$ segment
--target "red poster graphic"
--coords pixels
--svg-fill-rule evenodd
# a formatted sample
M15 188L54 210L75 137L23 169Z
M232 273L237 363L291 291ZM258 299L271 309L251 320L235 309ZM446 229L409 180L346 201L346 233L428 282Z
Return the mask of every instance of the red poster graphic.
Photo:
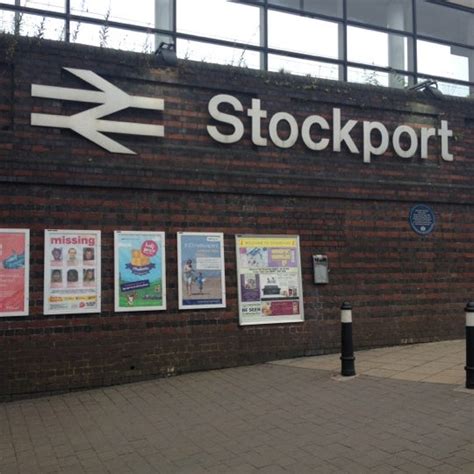
M28 267L28 230L0 229L0 316L11 316L26 315L28 312L27 304L28 296L27 279Z
M264 302L262 305L262 312L264 316L275 316L292 315L299 314L300 310L299 305L299 301L272 301L270 302Z

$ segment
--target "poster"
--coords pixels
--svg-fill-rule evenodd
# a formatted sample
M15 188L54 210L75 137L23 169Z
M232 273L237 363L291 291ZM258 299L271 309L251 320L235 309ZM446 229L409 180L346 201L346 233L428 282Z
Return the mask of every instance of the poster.
M286 323L303 321L304 317L299 242L299 236L241 235L236 235L236 249L239 304L239 320L241 325Z
M98 313L101 309L101 231L77 230L45 230L44 300L44 314Z
M29 229L0 229L0 317L15 316L24 316L28 315L29 290Z
M226 306L223 237L222 233L179 232L177 236L178 254L178 279L179 309L199 309L222 308Z
M165 232L114 231L115 249L115 311L121 312L126 311L143 311L162 310L166 309L166 279L165 256Z

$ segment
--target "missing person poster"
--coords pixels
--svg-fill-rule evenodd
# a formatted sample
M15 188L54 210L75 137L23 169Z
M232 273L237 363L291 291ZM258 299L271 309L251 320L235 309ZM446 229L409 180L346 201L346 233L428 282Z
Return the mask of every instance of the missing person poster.
M143 311L162 310L166 309L166 279L165 256L165 232L114 231L115 251L115 311L119 312L128 311Z
M77 230L45 230L44 298L44 314L98 313L101 309L101 231Z
M224 258L223 237L222 233L179 232L177 236L178 254L178 279L179 309L201 309L222 308L226 306Z
M302 287L299 242L299 236L243 235L236 235L236 242L239 306L239 320L241 325L300 322L304 320Z
M24 316L28 315L29 288L29 229L0 229L0 317L15 316Z

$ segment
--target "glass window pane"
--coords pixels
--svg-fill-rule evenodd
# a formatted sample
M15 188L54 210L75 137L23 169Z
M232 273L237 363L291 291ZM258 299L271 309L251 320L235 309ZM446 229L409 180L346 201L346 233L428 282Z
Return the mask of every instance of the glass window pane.
M15 30L15 13L3 10L0 10L0 32L5 33L13 34Z
M417 42L418 71L423 74L427 74L461 80L471 81L474 82L474 77L469 78L469 64L471 64L471 70L474 59L474 50L465 49L419 40Z
M400 88L404 88L408 86L410 82L409 77L401 74L396 73L382 72L368 69L349 67L348 70L348 81L351 82L380 86Z
M15 33L24 36L34 37L39 39L64 40L65 32L65 21L63 20L40 16L38 15L30 15L22 13L17 13L2 11L0 9L0 31L13 34Z
M377 26L405 31L412 31L412 11L411 0L347 0L347 11L348 19L362 22Z
M269 11L268 20L268 41L269 47L283 50L338 59L338 35L339 27L338 23L303 17L301 16L274 11Z
M421 34L453 42L474 46L474 13L469 12L449 7L417 0L417 26L418 34Z
M300 4L300 0L268 0L268 4L271 5L282 6L287 8L291 8L296 10L300 10L301 5Z
M20 0L19 4L26 7L40 9L57 12L65 12L65 0ZM4 3L11 5L15 5L17 1L13 0L0 0Z
M132 51L143 53L151 53L154 49L154 39L152 34L140 33L121 29L89 24L82 22L71 22L70 31L70 41L74 43L78 43L108 48Z
M136 25L153 27L155 18L154 0L140 0L138 9L135 4L132 8L130 3L122 0L95 1L91 0L71 0L71 14L80 15L99 19L119 22Z
M348 61L383 67L389 67L404 70L412 70L411 46L412 40L407 37L355 27L348 27Z
M304 60L296 58L274 55L269 55L268 60L268 67L270 71L279 72L283 72L326 79L337 80L339 79L339 70L342 66L335 64L326 63L318 61Z
M437 81L437 89L443 93L443 94L447 95L463 97L469 97L472 90L474 94L474 86L461 85L447 82ZM424 78L420 77L417 83L421 83L428 79L428 77ZM430 87L435 87L434 85Z
M268 0L269 5L281 6L307 12L331 16L338 17L342 17L342 0Z
M255 45L260 45L260 8L258 7L229 2L225 0L177 0L177 9L176 16L178 32L219 39L238 42Z
M239 67L246 67L256 69L260 68L260 53L239 48L234 48L180 39L177 40L177 54L179 58L212 63L229 65Z
M41 9L58 12L65 12L65 0L21 0L21 5L33 8Z
M470 97L470 90L474 91L474 87L465 86L451 83L443 82L438 82L438 88L443 94L448 95L463 97Z
M66 0L20 0L20 6L25 7L33 8L37 8L43 10L48 10L54 12L66 12ZM8 5L15 5L17 1L13 0L0 0Z

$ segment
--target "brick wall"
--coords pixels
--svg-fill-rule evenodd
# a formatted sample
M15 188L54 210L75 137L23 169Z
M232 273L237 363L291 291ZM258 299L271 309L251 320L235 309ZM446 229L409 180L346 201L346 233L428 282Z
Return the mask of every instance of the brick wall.
M474 113L471 99L428 100L422 94L183 61L175 70L155 67L153 57L43 41L0 37L0 100L0 226L31 228L30 316L0 319L0 399L131 381L189 371L223 367L339 350L339 306L346 299L354 305L354 335L356 348L463 337L465 301L473 298L474 230ZM243 112L239 115L247 126L243 140L233 145L220 145L209 137L205 127L213 122L206 109L210 98L219 93L233 94L248 108L251 98L259 98L270 116L279 111L291 112L300 124L307 115L316 114L330 118L333 107L341 108L343 120L379 120L392 130L399 124L437 127L445 119L456 136L449 143L455 162L441 160L438 140L431 143L428 160L396 158L392 148L368 164L345 148L340 153L311 151L300 141L287 151L271 145L259 148L251 144L249 119ZM239 233L292 234L300 235L305 315L305 323L239 327L234 235ZM113 119L166 125L166 138L112 136L138 154L134 155L111 154L69 130L30 127L30 112L70 115L88 105L31 97L31 83L80 88L89 87L61 68L72 67L92 70L130 94L165 98L165 111L126 110ZM43 316L43 230L47 228L94 229L102 230L102 314ZM158 312L113 313L113 230L157 230L167 232L167 310ZM178 311L176 237L177 231L217 231L225 234L227 309ZM431 205L438 221L434 232L424 238L413 232L408 223L409 208L421 202ZM312 253L328 254L330 265L330 283L322 287L312 284ZM352 134L359 147L363 136L360 126Z

